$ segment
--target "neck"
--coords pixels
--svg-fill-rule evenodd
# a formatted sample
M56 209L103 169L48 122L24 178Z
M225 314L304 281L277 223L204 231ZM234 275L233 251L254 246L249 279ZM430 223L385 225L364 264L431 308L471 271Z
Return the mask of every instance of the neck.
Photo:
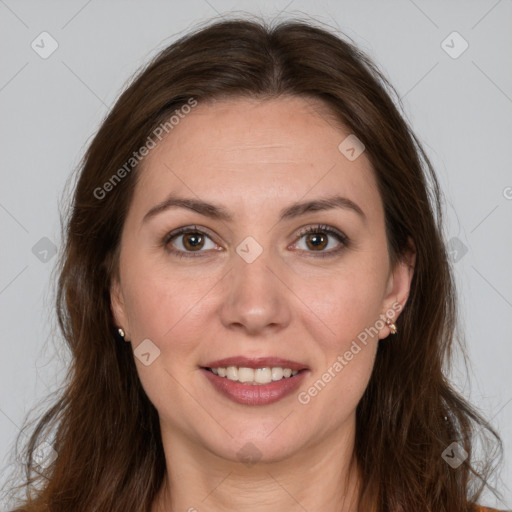
M163 436L167 467L164 481L151 512L216 512L220 510L231 512L243 510L247 512L267 512L271 509L283 512L302 510L321 510L325 512L353 512L357 509L358 497L361 481L359 467L353 453L354 438L352 429L349 434L326 436L326 440L313 446L305 447L289 457L279 460L267 461L263 458L252 464L222 458L180 436Z

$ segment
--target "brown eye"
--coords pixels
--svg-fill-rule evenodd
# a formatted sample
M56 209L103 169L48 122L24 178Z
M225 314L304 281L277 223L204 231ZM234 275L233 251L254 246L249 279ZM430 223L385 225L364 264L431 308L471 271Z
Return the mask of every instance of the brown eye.
M217 249L218 246L214 243L208 235L194 227L189 227L182 228L170 233L164 238L163 243L164 247L170 252L180 256L188 256L203 255L200 253L206 253L208 249Z
M191 232L183 235L183 246L188 250L192 250L201 249L204 245L204 238L201 233L195 232Z
M327 246L328 242L328 237L323 234L319 233L312 234L308 234L306 237L306 243L309 248L315 250L322 250Z
M349 238L337 229L322 225L309 227L298 235L299 241L294 245L302 252L310 255L315 252L314 256L326 257L335 255L349 245Z

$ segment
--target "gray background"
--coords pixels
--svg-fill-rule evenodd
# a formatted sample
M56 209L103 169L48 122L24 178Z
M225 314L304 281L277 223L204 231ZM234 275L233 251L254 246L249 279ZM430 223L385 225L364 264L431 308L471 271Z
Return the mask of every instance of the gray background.
M44 409L44 398L60 384L68 358L54 331L52 272L56 259L51 249L60 247L59 206L66 183L96 129L133 72L153 54L204 20L233 11L270 15L312 17L342 30L356 41L380 66L402 96L406 113L435 166L446 197L446 237L454 251L455 271L460 293L460 311L471 363L468 376L460 361L450 370L457 388L480 409L504 437L505 459L501 476L493 481L505 497L501 503L486 495L486 504L512 509L512 339L512 273L510 267L512 248L512 54L512 0L435 1L417 0L377 1L280 1L190 0L186 2L140 1L46 1L0 0L0 41L2 64L0 71L0 138L2 142L0 203L1 249L0 274L0 324L2 328L0 371L0 466L3 476L12 465L14 440L27 413L38 405L31 419ZM40 34L45 30L59 43L56 51L44 60L30 45L42 46ZM464 42L448 35L457 30L470 46L455 59ZM44 52L50 48L50 39L45 39Z

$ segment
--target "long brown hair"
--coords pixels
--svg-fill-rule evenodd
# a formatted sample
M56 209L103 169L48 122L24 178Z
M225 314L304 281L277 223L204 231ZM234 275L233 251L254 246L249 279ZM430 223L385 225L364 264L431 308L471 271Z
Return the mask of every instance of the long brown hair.
M56 303L59 324L70 352L71 362L64 386L54 404L37 424L24 451L24 486L27 492L18 510L62 512L148 512L165 475L165 463L157 412L145 393L136 372L131 345L122 341L116 332L110 308L109 284L117 269L120 235L142 164L130 160L160 125L189 103L234 97L275 98L285 95L322 99L331 114L362 141L371 162L384 206L389 251L393 265L402 257L411 236L417 252L414 276L407 305L398 319L398 335L379 343L373 374L358 407L355 453L361 467L362 482L360 512L451 512L472 510L495 466L490 451L482 461L475 459L475 433L486 434L487 443L502 452L502 440L485 419L451 386L445 374L459 339L454 281L443 238L441 190L430 162L401 112L397 94L374 64L350 41L314 23L296 20L274 23L249 18L210 22L165 48L137 74L110 111L83 157L64 234L65 242L60 262ZM464 448L469 457L455 470L444 460L442 453L454 441ZM56 458L45 467L35 462L34 453L51 432Z

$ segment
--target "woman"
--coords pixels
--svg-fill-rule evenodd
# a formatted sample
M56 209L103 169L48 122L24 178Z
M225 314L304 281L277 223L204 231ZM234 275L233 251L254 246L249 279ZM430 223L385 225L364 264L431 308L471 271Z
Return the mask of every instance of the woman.
M490 433L501 448L499 435L448 383L442 368L453 349L456 311L454 284L442 236L441 193L428 159L391 98L392 90L375 66L354 46L320 27L292 21L271 27L255 21L235 20L212 23L170 45L140 72L114 106L85 154L72 204L60 273L57 312L73 361L62 397L39 423L27 447L28 495L17 511L199 511L320 510L328 512L483 511L477 504L494 461L475 461L473 436L477 431ZM52 427L55 439L45 441Z

